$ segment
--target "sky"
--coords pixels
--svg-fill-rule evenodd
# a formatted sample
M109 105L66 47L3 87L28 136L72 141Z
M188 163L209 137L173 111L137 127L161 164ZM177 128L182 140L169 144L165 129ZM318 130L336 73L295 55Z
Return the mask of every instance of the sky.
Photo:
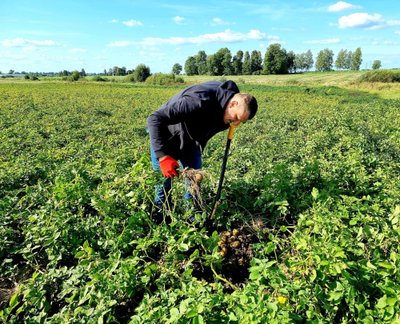
M370 69L374 60L381 60L383 68L400 68L400 0L352 0L348 2L340 1L311 0L287 1L276 0L268 1L244 0L161 1L153 0L142 1L126 0L0 0L0 71L7 74L10 70L32 72L53 72L79 70L83 69L88 73L100 73L115 66L133 69L140 64L146 64L152 73L160 72L169 73L176 62L183 66L187 58L196 55L201 49L208 55L215 53L221 48L227 47L233 55L238 51L261 51L263 58L269 44L278 43L285 49L298 54L311 50L315 59L319 51L328 48L336 55L342 49L354 51L359 46L362 51L362 69Z

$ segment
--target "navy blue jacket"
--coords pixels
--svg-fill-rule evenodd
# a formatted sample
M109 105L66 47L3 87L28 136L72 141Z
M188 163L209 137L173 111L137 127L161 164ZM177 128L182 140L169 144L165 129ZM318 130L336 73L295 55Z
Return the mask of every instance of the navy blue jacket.
M239 92L237 85L232 81L221 82L217 81L210 81L203 83L191 86L178 93L147 118L147 123L150 135L151 144L157 158L168 155L178 159L181 151L194 146L198 146L203 149L210 138L219 132L227 129L230 125L224 124L223 115L228 102L234 94Z

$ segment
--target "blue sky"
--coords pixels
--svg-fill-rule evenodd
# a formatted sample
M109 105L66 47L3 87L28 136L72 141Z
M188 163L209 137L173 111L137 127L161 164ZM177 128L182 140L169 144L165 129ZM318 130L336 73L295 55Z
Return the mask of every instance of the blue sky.
M228 47L234 55L239 50L247 51L258 50L264 54L270 43L280 43L285 50L301 53L310 49L315 57L320 50L330 48L336 55L340 49L354 50L360 46L363 56L362 68L370 68L373 60L380 59L384 68L400 68L400 2L395 0L367 1L352 0L348 2L340 1L266 1L244 0L231 1L223 0L216 1L204 0L195 2L183 1L83 0L0 0L0 71L6 73L11 69L16 71L41 72L68 70L82 70L98 73L115 66L131 69L142 63L150 67L151 72L170 72L174 63L184 64L186 59L202 50L213 55L219 48Z

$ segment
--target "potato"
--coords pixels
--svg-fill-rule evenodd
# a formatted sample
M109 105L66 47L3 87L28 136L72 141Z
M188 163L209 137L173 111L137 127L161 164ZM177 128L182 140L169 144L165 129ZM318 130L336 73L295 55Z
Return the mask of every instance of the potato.
M240 247L241 244L240 241L234 241L229 245L233 248L237 248Z
M198 183L202 182L203 178L203 175L200 173L196 173L194 177L195 181Z

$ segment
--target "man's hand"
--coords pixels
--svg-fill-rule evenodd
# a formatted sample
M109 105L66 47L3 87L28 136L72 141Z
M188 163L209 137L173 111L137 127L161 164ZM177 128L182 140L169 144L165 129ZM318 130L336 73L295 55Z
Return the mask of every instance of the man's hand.
M168 155L166 155L159 159L159 162L163 176L168 178L177 177L178 173L177 169L179 168L179 164L178 163L175 159Z

